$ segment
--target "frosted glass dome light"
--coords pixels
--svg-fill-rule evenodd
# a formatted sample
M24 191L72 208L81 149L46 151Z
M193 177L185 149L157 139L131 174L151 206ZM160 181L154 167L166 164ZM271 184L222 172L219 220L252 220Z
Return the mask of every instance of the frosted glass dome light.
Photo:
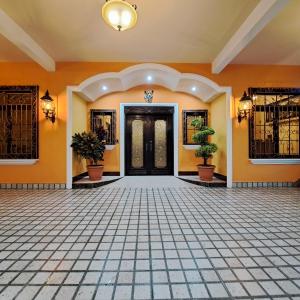
M135 26L137 22L137 14L136 9L137 9L136 5L132 5L124 0L106 0L106 1L102 8L102 16L105 22L114 29L118 31L124 31L131 28Z

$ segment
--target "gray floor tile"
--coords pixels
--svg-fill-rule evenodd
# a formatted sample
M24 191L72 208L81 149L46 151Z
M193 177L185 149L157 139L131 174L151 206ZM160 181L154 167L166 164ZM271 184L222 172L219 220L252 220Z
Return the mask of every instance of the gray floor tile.
M229 296L225 289L221 283L210 283L206 285L211 295L211 297L216 298L224 298Z
M168 285L153 285L154 297L154 299L171 299L171 297L170 290Z
M231 283L226 283L226 286L229 291L229 292L232 297L243 297L247 296L247 293L241 284L237 282L229 282Z
M276 188L260 189L252 188L250 194L248 189L209 189L182 183L176 186L176 181L164 178L154 186L149 187L144 179L135 178L140 186L113 185L93 190L54 191L42 190L18 191L0 189L0 299L63 299L160 299L225 298L282 299L296 299L300 297L300 209L298 203L300 191L296 189Z

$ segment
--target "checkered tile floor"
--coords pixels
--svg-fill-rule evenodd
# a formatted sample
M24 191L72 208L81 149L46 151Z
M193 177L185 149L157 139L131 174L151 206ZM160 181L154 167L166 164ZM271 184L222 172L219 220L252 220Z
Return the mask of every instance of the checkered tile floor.
M283 188L273 189L211 189L194 186L166 188L132 188L109 186L93 190L24 191L0 190L0 299L102 299L191 299L195 298L276 299L300 299L300 190Z

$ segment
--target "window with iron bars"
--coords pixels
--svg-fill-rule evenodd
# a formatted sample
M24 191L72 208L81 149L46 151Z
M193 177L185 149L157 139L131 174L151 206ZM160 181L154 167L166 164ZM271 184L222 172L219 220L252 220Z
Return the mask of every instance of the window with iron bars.
M0 159L38 159L38 146L38 96L39 86L0 86Z
M116 143L116 112L117 111L113 110L92 109L90 112L90 122L91 130L97 134L101 131L104 133L104 139L107 145L115 145Z
M208 120L208 110L183 110L182 114L183 118L183 144L186 145L193 145L197 144L193 141L193 136L196 132L196 130L191 124L193 120L198 118L202 118L205 126L207 126Z
M249 157L254 159L265 158L275 159L286 158L300 158L300 149L299 140L300 124L299 120L300 116L300 89L288 88L249 88L249 94L253 100L253 104L249 119Z

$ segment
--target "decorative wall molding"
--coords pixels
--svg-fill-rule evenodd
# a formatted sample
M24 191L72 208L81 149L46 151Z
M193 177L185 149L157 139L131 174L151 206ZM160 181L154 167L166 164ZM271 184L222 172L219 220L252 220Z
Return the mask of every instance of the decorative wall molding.
M66 184L59 184L33 183L35 184L31 183L1 183L0 185L0 189L12 189L31 190L51 190L62 189L66 189Z
M17 165L32 165L36 164L39 160L40 159L0 159L0 165L12 165L10 166Z
M183 145L184 149L189 150L194 150L198 149L199 145Z
M252 164L257 165L289 165L300 164L300 159L251 159L249 160Z

